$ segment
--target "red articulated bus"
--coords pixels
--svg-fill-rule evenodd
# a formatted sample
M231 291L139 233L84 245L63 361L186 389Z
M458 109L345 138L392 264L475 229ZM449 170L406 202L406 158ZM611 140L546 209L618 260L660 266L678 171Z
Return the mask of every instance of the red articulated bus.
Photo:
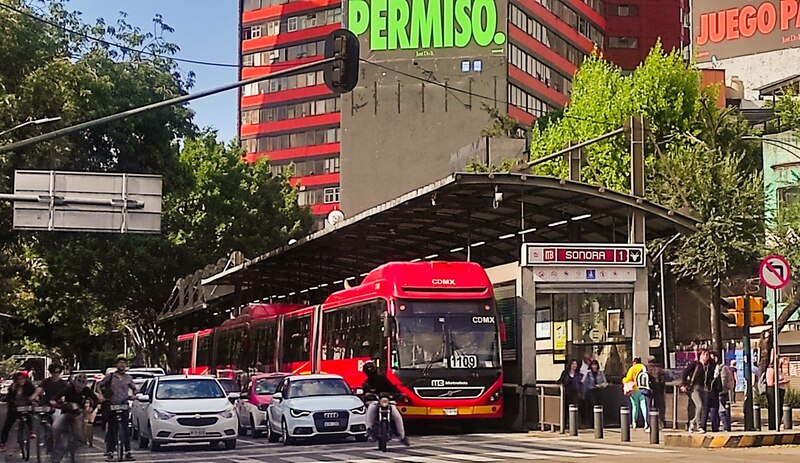
M361 370L365 361L372 360L403 393L398 406L407 419L476 418L502 418L501 326L495 306L492 285L484 270L478 264L465 262L420 262L416 263L388 263L370 272L359 286L332 293L322 305L307 307L279 304L252 304L245 315L227 321L213 331L213 355L210 363L202 363L200 333L207 333L203 339L211 340L210 330L178 337L179 344L195 336L192 367L199 371L205 365L214 365L210 372L226 376L236 376L237 372L322 372L340 374L354 389L361 386L365 378Z
M200 375L209 374L210 370L210 364L211 344L213 329L207 329L196 332L181 335L177 337L178 343L177 347L178 355L178 366L183 374L196 374Z
M374 359L379 369L404 392L397 407L407 419L444 418L501 418L503 378L500 347L500 325L494 302L492 285L484 270L478 264L465 262L421 262L417 263L388 263L370 272L359 286L337 292L328 297L319 310L321 317L318 353L319 370L342 375L352 387L358 387L365 380L360 368L366 360Z

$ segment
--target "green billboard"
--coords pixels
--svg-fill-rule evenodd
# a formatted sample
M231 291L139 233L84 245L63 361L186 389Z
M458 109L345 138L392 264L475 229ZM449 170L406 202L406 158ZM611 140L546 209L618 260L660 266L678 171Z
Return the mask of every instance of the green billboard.
M365 38L370 51L419 50L465 48L473 46L482 47L496 47L506 43L506 36L503 31L505 12L499 9L495 0L347 0L347 27L364 42ZM506 4L503 0L501 8Z

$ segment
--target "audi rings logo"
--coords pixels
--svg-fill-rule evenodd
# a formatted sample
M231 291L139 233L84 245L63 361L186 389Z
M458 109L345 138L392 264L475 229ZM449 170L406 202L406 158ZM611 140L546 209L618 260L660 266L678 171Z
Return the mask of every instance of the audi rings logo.
M327 412L322 416L326 419L333 419L338 418L338 413L336 412Z

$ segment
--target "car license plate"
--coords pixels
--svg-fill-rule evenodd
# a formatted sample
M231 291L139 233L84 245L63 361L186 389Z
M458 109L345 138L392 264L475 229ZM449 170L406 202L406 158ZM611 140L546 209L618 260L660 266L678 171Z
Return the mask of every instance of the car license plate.
M339 422L337 421L328 421L324 422L324 424L325 427L334 427L339 426Z
M458 409L454 408L444 408L444 414L447 416L457 416L458 414Z
M204 429L193 429L189 431L190 438L191 437L201 437L206 435L206 430Z

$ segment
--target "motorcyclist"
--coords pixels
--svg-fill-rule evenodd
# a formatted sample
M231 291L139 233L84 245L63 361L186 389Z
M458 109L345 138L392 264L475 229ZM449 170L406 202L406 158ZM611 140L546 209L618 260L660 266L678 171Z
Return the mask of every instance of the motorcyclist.
M383 375L379 373L377 368L372 361L368 361L362 366L362 371L367 377L362 387L366 394L375 394L388 393L394 395L399 394L398 388ZM391 419L395 430L399 436L401 442L408 447L410 443L405 433L402 416L399 412L394 404L391 404ZM375 436L374 424L377 422L379 406L378 401L370 401L367 406L366 420L367 432L369 436Z
M61 393L52 399L61 404L62 414L56 418L53 427L53 436L56 444L52 462L58 463L67 452L70 442L69 435L73 436L72 443L73 447L83 440L83 414L92 412L99 402L98 398L88 386L88 380L85 374L80 373L71 380Z

